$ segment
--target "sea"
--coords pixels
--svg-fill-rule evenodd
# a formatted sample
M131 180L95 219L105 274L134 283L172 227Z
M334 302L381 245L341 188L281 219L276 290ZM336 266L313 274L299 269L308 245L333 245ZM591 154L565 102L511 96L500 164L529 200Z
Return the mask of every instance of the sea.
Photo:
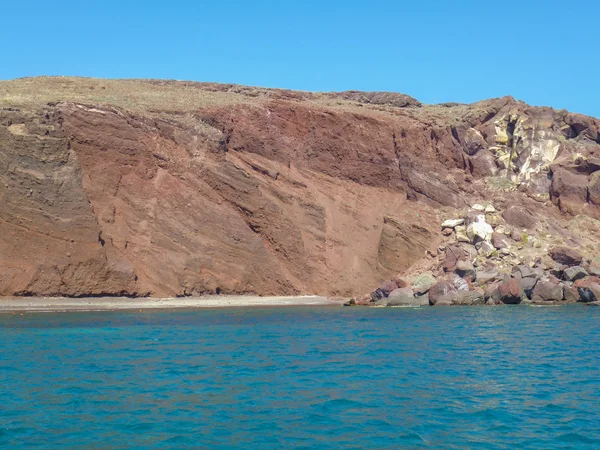
M518 449L600 448L600 308L575 305L556 307L507 306L502 307L378 308L307 307L205 309L165 311L0 314L0 447L13 449L36 448L109 449L143 448L350 449L400 448L445 448Z

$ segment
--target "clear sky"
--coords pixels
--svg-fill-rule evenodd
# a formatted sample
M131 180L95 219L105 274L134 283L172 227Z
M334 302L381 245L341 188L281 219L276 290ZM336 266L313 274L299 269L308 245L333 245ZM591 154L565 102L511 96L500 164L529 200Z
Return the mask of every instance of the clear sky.
M600 0L559 1L555 0L451 1L322 0L318 1L147 0L143 1L111 0L19 0L2 3L0 34L1 52L0 79L39 75L73 75L115 78L159 78L222 82L317 91L347 90L396 91L406 93L428 103L451 101L470 102L486 98L510 95L535 105L547 105L600 117Z

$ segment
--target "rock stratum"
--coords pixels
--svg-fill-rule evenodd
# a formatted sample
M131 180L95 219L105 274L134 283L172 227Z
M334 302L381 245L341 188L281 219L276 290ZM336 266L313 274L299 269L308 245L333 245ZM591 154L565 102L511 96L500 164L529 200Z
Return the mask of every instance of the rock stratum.
M515 266L539 267L541 257L557 247L576 248L582 259L577 267L593 264L600 240L600 120L591 117L527 105L508 97L471 104L425 105L403 94L358 92L312 93L217 84L153 80L112 80L42 77L0 82L0 296L139 296L168 297L218 293L229 294L358 296L389 280L427 270L438 283L455 283L450 277L491 265L510 274ZM502 214L492 215L495 236L480 240L492 245L465 257L461 247L462 225L439 227L447 218L474 223L472 205L491 205ZM550 285L536 295L553 295ZM440 298L454 287L442 285ZM474 246L473 234L463 244ZM506 281L509 298L512 284Z

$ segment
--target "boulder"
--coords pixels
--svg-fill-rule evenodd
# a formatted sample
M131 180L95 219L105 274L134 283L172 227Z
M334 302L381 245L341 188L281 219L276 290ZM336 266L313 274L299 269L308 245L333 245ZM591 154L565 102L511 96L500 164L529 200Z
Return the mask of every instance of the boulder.
M588 185L588 179L586 175L573 173L563 168L553 169L552 181L550 189L550 195L552 200L557 203L561 211L573 214L578 214L587 201Z
M371 302L375 303L387 297L380 289L377 289L370 294Z
M484 291L484 298L486 301L490 299L494 301L498 300L499 302L499 297L498 288L501 282L499 281L495 281L490 283Z
M574 266L567 268L563 271L563 278L567 280L573 282L586 277L590 274L581 266Z
M466 243L470 242L468 237L466 233L466 227L464 226L457 226L455 229L457 242L466 242Z
M415 295L422 295L429 291L429 290L436 282L436 278L432 275L428 273L418 275L412 278L411 282L411 286L413 291Z
M463 225L465 221L464 219L449 219L444 221L441 225L442 228L454 228L460 225Z
M532 298L534 289L538 281L538 279L534 277L528 277L524 278L515 278L519 280L520 286L522 290L528 298Z
M468 278L472 280L475 280L476 273L473 265L470 261L466 260L459 260L456 265L454 271L460 278Z
M476 277L477 283L481 286L485 285L497 279L499 275L499 272L495 270L490 270L492 271L477 271Z
M397 275L394 279L393 281L395 282L398 288L408 287L408 283L399 275Z
M471 208L473 211L484 212L486 207L484 205L478 204L473 204Z
M600 267L597 262L592 262L587 268L588 273L593 276L600 277Z
M443 228L442 233L442 235L447 237L453 234L454 232L455 231L451 228Z
M496 249L500 249L507 248L510 246L508 239L506 236L500 233L496 232L493 232L491 240L492 244Z
M582 255L577 251L572 248L564 246L559 246L551 249L549 253L550 257L556 262L568 266L577 266L581 264L583 260Z
M562 301L564 297L563 290L563 285L559 283L548 280L539 280L536 285L533 291L532 296L532 300L535 302L557 302Z
M486 257L490 257L495 251L497 254L495 247L490 243L486 241L482 241L477 244L476 247L478 249L478 253L482 256Z
M430 304L434 306L437 304L451 304L453 296L456 292L454 285L448 281L444 280L433 285L429 291L429 300Z
M457 276L455 278L440 281L431 287L429 291L429 301L431 305L451 305L453 301L459 292L465 292L469 290L468 283L461 278Z
M577 280L574 284L574 286L578 291L580 297L579 301L587 303L591 302L600 301L600 279L596 277L588 277L588 278Z
M399 288L390 293L387 300L387 306L414 306L423 304L422 299L415 297L412 288ZM427 306L430 302L427 300Z
M487 204L484 211L487 214L492 214L496 212L496 210L494 206L490 204Z
M535 217L530 211L523 207L519 206L511 206L505 210L502 214L502 216L506 222L510 225L520 228L531 229L535 227L536 221Z
M452 245L446 249L445 255L444 266L444 270L447 272L452 272L455 270L456 266L459 261L465 261L469 259L469 254L463 249L457 245Z
M487 223L485 219L485 215L481 214L476 217L474 221L467 226L466 234L470 241L470 242L475 243L481 241L490 241L493 233L493 228Z
M581 300L578 289L572 286L564 286L563 293L564 299L566 302L573 303L578 302Z
M524 278L531 277L529 278L541 277L543 272L538 269L534 269L529 266L522 264L515 266L512 269L513 275Z
M485 303L484 298L484 291L478 287L477 289L469 291L460 291L453 297L452 302L453 305L481 305Z
M394 280L390 280L382 283L378 288L378 290L382 293L384 297L387 297L391 292L395 290L399 287L395 281Z
M520 303L524 295L523 291L521 290L520 281L514 278L505 278L498 286L496 295L492 295L492 298L497 299L506 304L516 304Z

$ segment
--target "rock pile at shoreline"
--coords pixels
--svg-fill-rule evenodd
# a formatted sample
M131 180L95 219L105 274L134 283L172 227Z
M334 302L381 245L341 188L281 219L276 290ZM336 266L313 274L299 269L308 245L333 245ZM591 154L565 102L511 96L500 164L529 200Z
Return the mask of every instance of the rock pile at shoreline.
M536 218L525 208L512 205L500 214L493 205L473 204L463 217L446 219L441 225L441 231L447 242L439 247L437 256L426 270L419 273L405 273L381 284L376 290L357 300L351 301L347 305L382 306L425 306L531 304L592 303L600 302L600 261L584 257L578 249L562 245L548 246L547 241L551 234L542 239L536 231Z

